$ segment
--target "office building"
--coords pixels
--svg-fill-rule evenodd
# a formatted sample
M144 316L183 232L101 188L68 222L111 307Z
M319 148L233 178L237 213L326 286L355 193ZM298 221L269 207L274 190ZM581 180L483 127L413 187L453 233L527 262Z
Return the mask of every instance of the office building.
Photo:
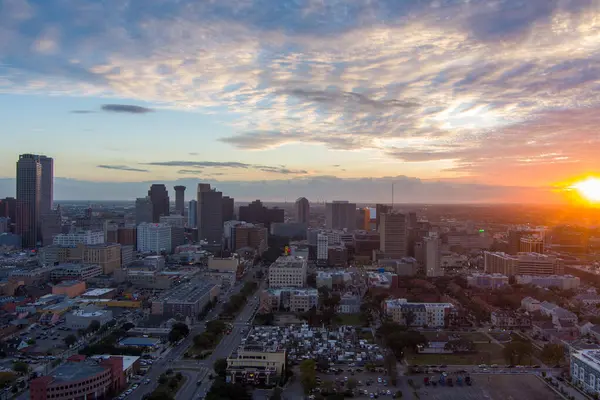
M543 239L533 236L520 237L520 248L519 252L533 253L544 254L544 244Z
M138 288L160 290L166 290L172 287L174 282L174 277L169 275L164 274L158 270L154 270L131 268L124 268L122 269L115 270L113 278L116 283L130 282L134 288Z
M508 254L512 255L516 255L520 250L521 242L521 238L525 236L529 235L529 232L515 229L512 229L508 231L507 239L508 245Z
M449 316L455 307L450 303L423 303L409 302L405 299L394 299L384 301L384 310L392 319L395 322L402 325L408 325L412 327L424 327L426 326L430 328L445 327L448 323ZM410 313L412 321L407 321L406 315Z
M162 216L161 215L160 219L159 223L168 225L172 227L177 227L184 228L186 224L186 217L182 215L174 214L176 215Z
M405 257L401 259L386 259L378 260L378 266L385 269L387 271L391 271L400 276L412 276L416 275L419 269L418 263L416 259L411 257Z
M137 252L151 252L155 253L166 252L170 252L172 248L171 237L171 228L168 224L154 223L143 223L137 226Z
M50 278L55 281L68 280L86 281L91 278L101 275L103 272L100 265L67 263L69 264L60 264L50 272Z
M357 262L363 262L367 263L373 260L373 252L380 249L380 234L377 232L363 231L359 231L353 233L353 238L354 256Z
M16 221L16 199L11 197L6 197L8 198L0 199L0 217L9 218L14 224Z
M569 275L545 275L540 276L522 275L516 275L516 282L523 285L528 284L545 288L555 287L561 290L566 290L577 289L580 285L580 278Z
M110 274L116 269L121 267L121 244L109 243L107 244L98 244L94 245L78 244L75 246L64 246L54 245L43 247L40 251L40 260L47 265L52 265L60 263L75 262L89 264L95 264L100 266L104 274Z
M476 273L467 277L467 282L469 286L492 289L497 289L509 284L509 280L508 276L497 273L491 274L486 274Z
M280 344L276 343L265 344L264 342L256 340L250 340L242 345L227 358L227 367L226 371L228 379L231 383L246 384L269 387L277 385L283 376L285 371L286 359L286 349Z
M174 187L174 188L176 196L175 199L175 208L176 214L180 215L184 215L184 202L186 186L178 185Z
M117 242L123 246L132 246L137 249L137 229L136 225L127 225L118 227L117 234Z
M222 218L223 222L230 221L235 219L234 204L234 199L228 196L223 196L222 199Z
M444 275L444 271L441 267L441 239L435 236L430 236L423 239L423 243L425 260L425 271L427 277L436 277Z
M517 273L520 275L562 275L564 272L564 266L562 260L557 258L556 256L534 253L518 253L517 256L518 262Z
M233 245L232 251L236 251L245 248L251 248L255 250L260 254L267 250L268 246L268 229L261 224L239 223L233 229L233 236L231 240Z
M518 260L516 256L511 255L501 252L489 252L485 251L484 254L484 269L486 273L490 274L497 273L509 276L514 275L517 273Z
M41 242L43 246L51 245L55 236L61 234L62 230L62 215L61 210L59 205L56 210L51 210L50 212L40 215Z
M150 222L158 223L162 214L166 216L170 215L170 203L168 192L164 184L152 184L148 192L148 196L152 204L152 221Z
M105 235L103 231L94 231L89 230L85 231L80 231L72 233L63 234L59 234L54 236L52 244L62 246L75 246L78 244L95 245L104 243L104 239Z
M199 240L206 241L212 244L221 244L223 236L223 215L222 217L223 206L222 193L217 191L208 184L198 184L197 199L197 221Z
M142 198L137 198L135 204L135 222L136 226L142 223L152 223L153 213L153 209L152 202L149 196Z
M393 208L389 205L383 204L376 204L375 211L376 230L379 231L379 229L381 218L382 215L391 212Z
M49 399L56 400L107 399L122 391L127 386L126 371L131 368L131 359L135 360L139 357L117 356L104 357L98 360L87 359L83 356L74 356L73 358L60 365L48 374L31 380L30 385L30 400L45 400Z
M329 238L327 234L321 233L317 237L317 263L321 265L326 265L328 260Z
M307 260L301 257L287 256L280 256L269 268L268 276L269 282L269 287L273 288L282 287L306 287L307 271Z
M268 208L264 206L260 200L256 200L245 206L239 206L239 212L238 219L250 223L259 223L264 225L265 227L270 228L271 224L277 222L284 222L284 210L277 208Z
M570 353L570 368L571 382L578 385L586 392L595 395L600 394L600 350L594 349L583 349L585 350L574 351Z
M328 246L327 253L327 266L334 267L338 268L343 267L348 267L348 250L345 245L342 244L338 245L332 245Z
M54 167L54 162L53 158L44 155L40 155L39 158L40 160L42 173L41 174L41 188L40 211L40 215L46 214L54 209L53 201Z
M197 228L197 207L198 209L197 203L198 205L197 200L191 200L188 204L188 227L191 228Z
M66 318L65 325L67 328L76 330L79 329L87 329L93 321L98 321L101 327L113 319L112 311L108 310L100 309L92 305L90 305L82 309L74 310L66 314Z
M10 226L10 219L5 217L0 217L0 234L9 232Z
M307 226L305 223L293 222L276 222L271 224L270 228L270 232L272 235L284 237L297 240L305 240L307 236Z
M152 301L152 314L168 316L175 316L179 314L185 317L197 318L197 316L209 302L217 298L219 294L219 286L212 283L204 283L196 281L184 283L165 293L155 301Z
M380 216L380 223L379 227L380 239L380 250L383 254L383 258L399 259L407 256L407 249L408 245L407 240L407 223L405 214L390 212Z
M309 221L310 207L309 201L306 198L302 197L297 199L295 203L295 216L296 222L304 224L308 224Z
M40 226L41 188L42 167L39 156L31 154L24 154L19 156L16 166L17 169L16 174L16 209L16 233L21 236L23 248L33 248L37 246L38 242Z
M85 293L86 289L86 283L82 281L75 280L71 281L67 280L68 281L63 281L53 286L52 287L52 295L65 295L70 298L77 297Z
M346 229L352 231L356 228L356 204L345 201L334 201L331 203L326 203L326 227L329 229Z

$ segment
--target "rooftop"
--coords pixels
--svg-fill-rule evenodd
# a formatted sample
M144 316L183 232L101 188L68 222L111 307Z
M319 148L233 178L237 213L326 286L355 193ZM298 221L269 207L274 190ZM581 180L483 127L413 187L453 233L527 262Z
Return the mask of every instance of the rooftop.
M307 266L307 260L303 257L297 256L293 256L281 256L269 267L282 268L302 268Z
M135 337L129 337L124 339L119 342L119 345L124 346L130 346L147 347L156 346L159 342L160 344L160 339L153 338Z
M164 294L164 296L158 301L171 302L176 303L181 302L194 303L211 291L216 285L212 283L194 281L196 282L190 282L183 284Z
M61 365L52 373L53 383L58 383L78 381L91 377L104 371L108 368L93 362L68 362Z
M75 280L68 280L60 282L55 286L59 287L68 287L76 285L82 283L81 281Z
M111 292L115 290L116 289L110 288L95 288L85 292L82 296L86 296L93 297L101 296Z
M592 349L585 350L581 350L576 352L572 354L572 357L576 358L584 362L592 367L597 370L600 370L600 350Z
M450 303L429 303L409 302L405 299L392 299L390 300L386 300L386 306L390 308L398 308L404 306L423 306L427 308L453 308L454 306Z

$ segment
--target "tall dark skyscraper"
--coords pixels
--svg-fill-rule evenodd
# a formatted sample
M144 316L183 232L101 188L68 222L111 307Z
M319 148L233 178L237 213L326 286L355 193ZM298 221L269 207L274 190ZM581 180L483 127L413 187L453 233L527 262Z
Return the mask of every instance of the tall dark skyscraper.
M39 155L27 154L21 154L16 165L16 192L17 196L16 207L16 233L21 235L22 244L23 248L34 248L37 244L40 232L40 215L42 179L42 166Z
M223 219L222 214L223 206L222 193L212 189L209 184L202 184L198 184L197 197L197 205L198 209L197 216L197 222L199 239L208 241L210 243L221 243L223 234Z
M10 218L12 223L16 223L16 198L8 197L0 200L0 217L5 217Z
M152 205L152 223L159 223L161 214L162 215L166 216L170 215L169 207L170 209L168 192L164 184L153 184L148 192Z
M390 205L384 204L376 204L376 217L375 215L376 221L376 229L379 230L380 223L381 219L381 215L382 215L391 211L392 207Z
M251 223L258 223L262 224L269 229L272 223L280 222L284 222L284 210L277 208L266 208L260 200L256 200L245 206L240 206L238 218L243 221Z
M179 186L174 186L175 194L176 194L175 201L175 206L176 214L179 215L184 215L184 207L185 209L184 203L185 193L186 187L185 186L177 185Z
M228 221L234 220L234 199L228 196L224 196L222 199L222 212L223 222Z
M295 210L296 214L295 217L297 223L303 223L307 224L309 221L309 216L310 206L309 202L306 198L302 197L297 199L295 203Z
M54 173L54 162L53 158L44 155L40 155L40 162L42 167L41 184L40 214L41 215L50 213L53 209L53 195Z
M334 201L331 203L326 203L326 227L329 229L343 229L354 230L356 227L356 218L357 212L355 203L350 203L347 201Z

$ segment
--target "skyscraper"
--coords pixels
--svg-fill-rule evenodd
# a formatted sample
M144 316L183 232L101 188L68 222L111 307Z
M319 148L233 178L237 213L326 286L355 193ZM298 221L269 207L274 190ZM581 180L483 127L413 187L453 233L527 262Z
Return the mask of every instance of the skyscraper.
M152 222L159 223L161 214L166 216L170 215L169 208L169 199L168 192L164 184L152 184L148 192L148 196L149 196L152 203Z
M175 202L175 207L176 213L180 215L184 215L184 200L186 187L184 186L179 185L174 187L175 193L176 193Z
M302 197L297 199L295 204L296 218L296 222L308 224L309 220L309 216L310 206L309 202L306 198Z
M191 228L197 228L197 200L192 200L189 202L188 209L188 227Z
M53 194L54 172L54 162L53 158L44 155L40 155L40 161L42 169L41 180L41 188L40 211L40 215L49 214L53 209Z
M223 222L228 221L234 220L234 199L228 196L224 196L222 199L222 212Z
M0 217L6 217L11 219L11 223L16 223L16 198L8 197L0 200Z
M263 225L269 229L272 223L280 222L284 222L284 209L275 208L268 208L264 206L260 200L256 200L245 206L240 206L238 218L243 221L251 223L259 223Z
M424 243L425 266L426 277L434 277L443 276L444 272L441 266L441 239L435 236L430 236L425 238L424 237L423 245Z
M326 227L329 229L343 229L354 230L356 226L356 204L345 201L334 201L331 203L326 203Z
M380 249L385 258L396 259L400 259L407 256L407 249L408 244L407 239L407 219L404 214L393 212L389 212L380 216L380 225L379 229L380 237Z
M382 204L376 204L375 210L376 216L375 214L376 224L376 229L379 230L380 221L381 215L382 215L392 210L392 208L390 205Z
M17 234L21 235L22 245L25 248L32 248L36 246L38 241L40 226L39 227L40 219L42 167L39 156L31 154L21 154L16 165L16 175L17 213L16 230Z
M137 198L135 204L135 224L138 225L142 223L149 223L153 222L153 208L151 200L148 196L143 198Z
M221 243L223 234L223 221L222 212L223 208L222 193L212 189L209 184L203 184L198 184L197 201L197 222L199 239L208 241L210 243Z

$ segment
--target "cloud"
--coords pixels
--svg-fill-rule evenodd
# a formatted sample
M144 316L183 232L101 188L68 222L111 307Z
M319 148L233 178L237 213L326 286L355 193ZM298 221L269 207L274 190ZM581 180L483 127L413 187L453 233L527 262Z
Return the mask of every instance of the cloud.
M196 156L200 154L196 152L195 152L191 152L187 154L194 156Z
M106 169L117 170L135 172L149 172L149 170L136 168L123 165L99 165L96 167Z
M86 114L95 113L95 111L89 110L72 110L71 113L76 114Z
M132 105L116 104L106 104L101 107L102 111L111 112L124 113L139 114L143 114L153 112L154 110L144 107Z
M387 99L375 100L366 95L358 93L334 90L316 90L293 89L282 92L299 98L303 100L317 103L332 104L340 105L345 107L352 106L357 106L360 108L368 108L372 110L394 108L409 108L418 106L417 102L392 99Z
M305 175L310 173L307 170L286 168L285 166L270 166L237 162L223 162L201 161L166 161L162 162L155 162L145 163L144 165L160 166L167 167L180 167L197 168L195 169L182 169L177 172L180 174L198 174L203 173L200 169L207 168L227 168L247 170L256 170L269 173L288 175ZM211 172L210 175L218 176L216 172Z

